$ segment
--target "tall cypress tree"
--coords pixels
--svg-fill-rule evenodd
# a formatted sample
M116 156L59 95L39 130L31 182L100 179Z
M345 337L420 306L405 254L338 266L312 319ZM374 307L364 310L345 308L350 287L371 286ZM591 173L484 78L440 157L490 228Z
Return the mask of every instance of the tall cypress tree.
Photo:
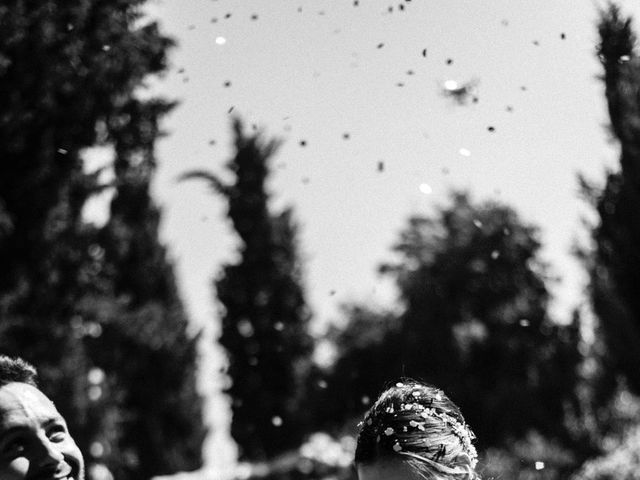
M270 209L266 181L270 171L269 161L280 143L275 140L265 141L261 134L247 135L240 120L236 119L233 124L236 153L227 166L235 180L228 186L209 172L190 172L183 178L204 178L228 203L228 214L240 241L238 262L225 266L215 284L218 298L222 306L222 332L220 341L228 352L233 417L232 434L241 449L241 457L253 460L263 459L298 445L303 435L306 421L303 407L300 403L301 371L307 365L311 349L311 339L307 331L310 314L304 298L301 269L296 240L297 229L290 208L274 214Z
M607 347L605 361L611 370L623 374L630 388L640 394L640 298L636 292L640 281L640 180L640 61L637 56L635 35L632 28L631 19L623 16L617 6L611 4L601 14L599 26L600 42L598 53L604 69L604 83L612 131L620 145L620 170L607 172L605 187L600 192L592 188L587 191L597 210L600 222L593 230L594 251L590 261L590 289L593 306L599 321L598 329Z
M158 239L159 212L147 194L155 165L153 146L158 134L157 123L172 105L160 99L140 100L135 93L147 76L161 73L166 67L166 52L173 42L159 32L156 24L141 24L141 1L35 1L11 0L0 5L0 243L0 262L4 269L0 282L0 351L23 356L39 367L43 384L68 419L90 466L95 462L105 463L122 480L199 467L202 433L199 397L194 393L195 339L186 336L187 321L177 296L172 268ZM106 145L114 147L115 185L100 185L100 172L84 173L85 148ZM92 194L105 189L115 190L110 222L102 229L84 222L81 211Z

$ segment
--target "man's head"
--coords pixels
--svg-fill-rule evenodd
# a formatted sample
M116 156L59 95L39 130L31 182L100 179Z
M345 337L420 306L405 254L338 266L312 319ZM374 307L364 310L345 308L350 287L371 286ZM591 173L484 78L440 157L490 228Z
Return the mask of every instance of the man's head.
M0 356L0 480L84 480L84 462L81 453L68 431L66 423L53 404L36 386L36 371L34 367L20 359Z

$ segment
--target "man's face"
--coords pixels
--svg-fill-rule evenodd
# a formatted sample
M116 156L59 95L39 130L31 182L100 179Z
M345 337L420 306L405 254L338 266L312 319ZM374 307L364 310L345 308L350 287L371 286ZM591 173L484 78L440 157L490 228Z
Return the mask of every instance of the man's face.
M0 480L84 480L84 463L82 455L67 429L66 423L50 400L35 387L22 383L11 383L0 387Z

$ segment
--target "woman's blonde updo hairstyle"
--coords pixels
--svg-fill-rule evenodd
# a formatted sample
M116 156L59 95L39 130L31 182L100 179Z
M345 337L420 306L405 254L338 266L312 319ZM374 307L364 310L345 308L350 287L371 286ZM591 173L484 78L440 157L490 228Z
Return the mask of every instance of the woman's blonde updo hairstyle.
M404 380L385 390L366 414L360 425L355 456L355 465L369 465L381 460L400 459L415 468L424 479L443 480L448 479L471 480L480 480L475 470L477 455L473 442L475 436L466 423L458 407L440 390L430 385L411 380Z

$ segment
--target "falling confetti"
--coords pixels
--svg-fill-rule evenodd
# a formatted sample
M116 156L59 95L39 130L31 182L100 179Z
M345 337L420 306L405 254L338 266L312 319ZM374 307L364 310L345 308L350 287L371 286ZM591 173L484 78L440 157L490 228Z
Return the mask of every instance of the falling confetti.
M58 148L57 151L57 153L64 155L68 153L68 150L67 150L63 148Z
M500 252L497 250L495 250L491 252L491 257L494 261L495 260L500 257Z
M448 65L452 65L453 63L453 59L450 58L446 60L446 64Z
M377 165L377 168L378 172L383 172L384 170L384 163L383 161L379 161Z
M232 106L229 108L227 113L232 113L232 111L233 111L235 107L233 106Z
M282 426L283 422L282 418L279 416L273 416L271 420L272 424L276 427L278 427Z
M468 149L464 148L460 148L459 150L459 154L463 156L469 157L471 154L471 153Z
M524 318L519 320L519 325L523 327L527 327L530 326L530 321L528 319L524 319Z
M226 88L231 86L231 82L229 81L225 81L223 85Z
M479 220L479 219L475 219L474 218L473 223L476 228L481 228L483 225L482 221Z
M215 42L217 45L222 45L226 44L226 38L221 36L217 36L219 37L216 37Z
M466 104L470 99L475 103L478 101L477 92L478 79L472 79L463 83L459 83L458 81L449 79L443 83L442 90L443 95L451 98L461 105Z
M419 185L419 191L422 193L426 195L429 195L433 193L433 189L432 188L429 184L425 183L423 183Z
M299 144L301 147L305 147L307 144L306 140L301 140L299 143Z
M542 470L546 467L545 466L544 462L540 461L536 461L535 464L535 469L538 470Z
M487 130L490 132L495 132L495 127L491 126L490 126L486 128L488 129Z
M422 56L426 58L427 56L427 50L425 47L422 51Z
M384 43L380 43L377 45L377 49L380 49L384 47Z
M566 37L565 33L561 33L560 36L561 39L564 40L566 39Z

